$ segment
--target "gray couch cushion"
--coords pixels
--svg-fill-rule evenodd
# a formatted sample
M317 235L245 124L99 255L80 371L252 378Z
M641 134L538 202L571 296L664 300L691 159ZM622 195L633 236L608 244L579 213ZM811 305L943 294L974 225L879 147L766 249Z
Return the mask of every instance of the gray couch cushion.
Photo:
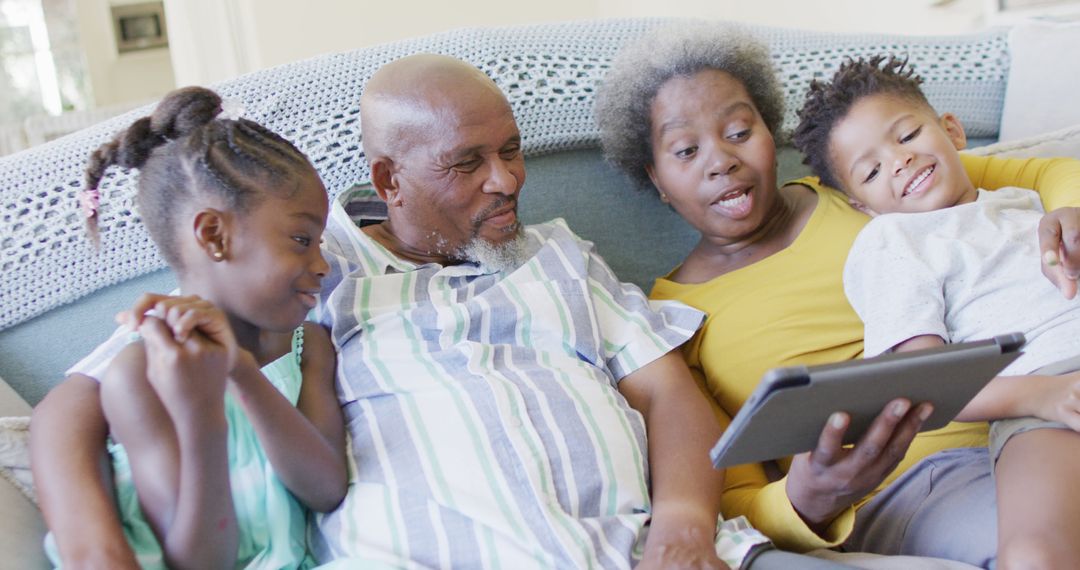
M107 338L114 329L113 315L131 304L139 294L149 291L167 292L175 288L177 282L170 271L157 271L98 291L75 302L58 308L8 329L0 331L0 377L6 378L13 389L33 406L41 400L50 388L61 381L65 370Z

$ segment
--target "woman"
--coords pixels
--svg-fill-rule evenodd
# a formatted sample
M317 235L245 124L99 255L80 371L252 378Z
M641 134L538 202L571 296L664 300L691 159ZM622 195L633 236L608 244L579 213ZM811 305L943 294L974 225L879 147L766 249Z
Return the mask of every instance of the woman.
M706 392L713 396L716 414L724 425L746 400L765 371L778 366L809 365L853 359L862 354L862 324L843 296L842 271L848 249L867 219L838 192L807 178L777 188L775 138L782 116L782 97L766 48L748 33L727 25L682 26L657 31L626 48L617 59L598 96L597 115L606 156L642 186L655 188L659 197L701 233L701 239L680 266L654 284L653 298L681 300L708 313L706 322L683 352ZM840 446L849 418L837 412L822 432L817 450L779 463L780 479L771 481L763 464L730 468L725 483L724 516L745 515L782 548L800 550L839 545L881 553L940 556L984 566L993 555L993 488L985 453L986 425L958 424L914 436L932 409L927 405L898 400L890 403L855 447ZM1068 160L1011 160L965 157L965 165L977 186L991 189L1007 185L1039 186L1060 201L1063 188L1080 181L1080 163Z

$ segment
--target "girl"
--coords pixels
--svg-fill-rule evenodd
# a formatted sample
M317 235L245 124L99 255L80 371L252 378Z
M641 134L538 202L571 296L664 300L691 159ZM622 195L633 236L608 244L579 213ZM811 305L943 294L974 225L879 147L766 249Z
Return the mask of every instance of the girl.
M138 330L141 340L110 340L72 370L100 379L102 404L112 438L110 453L116 478L117 500L126 536L141 566L180 568L260 567L293 568L312 565L306 553L304 506L319 511L331 510L344 498L346 483L343 425L333 386L334 352L324 329L303 320L313 306L328 266L318 248L328 212L327 193L311 163L289 142L250 120L219 117L222 101L214 92L194 87L171 92L155 110L92 154L82 201L91 235L97 240L98 184L111 164L140 169L137 200L142 220L178 279L183 296L146 295L121 317Z

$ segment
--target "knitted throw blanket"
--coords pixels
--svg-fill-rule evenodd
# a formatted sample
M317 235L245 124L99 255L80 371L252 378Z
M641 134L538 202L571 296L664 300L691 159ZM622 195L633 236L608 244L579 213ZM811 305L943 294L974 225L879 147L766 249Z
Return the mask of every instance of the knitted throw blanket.
M326 55L249 74L211 86L223 96L243 100L246 116L283 135L310 157L332 195L368 179L369 172L362 154L358 103L363 84L377 68L394 59L417 52L445 53L472 62L492 77L510 99L521 130L525 156L596 146L599 138L592 111L596 89L620 47L653 27L678 22L673 20L635 19L578 22L488 29L464 29L346 52ZM95 252L86 239L77 199L89 153L153 107L144 107L0 161L0 330L101 288L165 266L133 208L134 173L113 169L102 183L101 248ZM783 83L787 107L783 127L788 132L797 122L795 113L812 78L827 79L845 57L887 53L906 54L924 80L924 88L933 106L958 114L971 137L996 137L1008 74L1007 33L1003 30L954 36L920 37L817 33L779 28L749 27L771 46L774 65Z

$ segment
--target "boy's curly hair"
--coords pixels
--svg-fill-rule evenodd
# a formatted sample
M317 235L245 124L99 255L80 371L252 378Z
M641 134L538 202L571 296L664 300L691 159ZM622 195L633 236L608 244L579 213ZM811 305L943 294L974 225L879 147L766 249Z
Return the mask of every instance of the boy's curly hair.
M803 163L808 165L826 186L842 189L832 169L829 153L829 141L832 130L848 114L855 103L866 96L884 94L899 97L933 109L919 86L923 81L908 64L907 58L877 55L869 58L849 59L842 63L830 82L826 83L815 80L810 84L803 107L798 113L800 121L792 135L792 143L804 156Z

